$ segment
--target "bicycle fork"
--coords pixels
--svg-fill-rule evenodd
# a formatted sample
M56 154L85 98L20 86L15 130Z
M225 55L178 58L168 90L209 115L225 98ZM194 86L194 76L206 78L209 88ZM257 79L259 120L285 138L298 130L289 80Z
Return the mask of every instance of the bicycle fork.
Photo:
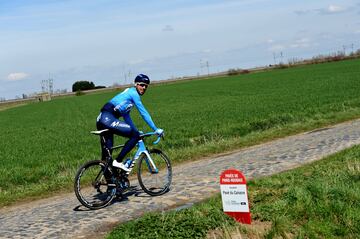
M159 170L157 168L148 151L143 141L144 140L139 140L138 145L138 149L135 155L135 160L139 160L137 159L142 155L140 154L145 154L146 156L145 162L146 162L148 168L150 173L158 173Z

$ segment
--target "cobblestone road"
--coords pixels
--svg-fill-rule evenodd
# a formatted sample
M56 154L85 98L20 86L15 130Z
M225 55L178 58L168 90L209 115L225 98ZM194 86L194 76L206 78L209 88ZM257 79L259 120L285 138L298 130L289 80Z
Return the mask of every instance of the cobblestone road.
M171 191L161 197L149 197L138 189L136 189L129 193L127 200L115 202L107 208L95 211L89 211L80 205L73 193L65 194L50 198L14 207L0 209L0 238L102 238L115 224L123 222L139 217L145 212L160 210L165 210L176 207L185 207L211 196L219 191L219 176L222 171L231 167L239 169L249 178L269 175L307 163L360 143L360 120L355 120L337 125L273 141L234 152L230 154L217 156L194 162L186 163L173 168L173 182Z

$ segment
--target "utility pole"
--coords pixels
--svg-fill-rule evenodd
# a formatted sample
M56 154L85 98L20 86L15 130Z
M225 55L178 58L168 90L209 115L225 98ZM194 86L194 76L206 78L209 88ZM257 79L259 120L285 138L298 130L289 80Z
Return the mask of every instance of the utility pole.
M51 96L53 93L53 80L50 76L50 72L49 74L48 85L48 92Z
M202 59L200 59L200 74L204 73L203 72L203 68L206 67L207 69L207 74L209 77L209 64L208 60L205 62L202 61Z
M209 77L209 63L210 62L206 61L207 71Z
M124 82L126 85L126 76L125 69L125 65L123 65L123 70L124 78Z
M283 56L284 56L282 51L278 54L277 55L274 51L273 54L274 62L275 66L277 63L276 59L280 57L280 59L279 64L283 63Z
M42 80L41 83L42 93L45 93L47 89L46 90L47 86L46 80Z
M53 85L54 81L51 77L50 79L50 75L49 73L49 78L47 80L43 80L41 81L41 85L42 93L47 93L51 95L52 93L53 95Z
M354 44L352 43L347 45L342 45L343 51L343 53L346 57L346 50L347 48L351 48L351 53L348 54L350 54L354 53Z
M276 56L274 52L273 51L274 64L275 66L276 64Z
M52 96L53 92L53 79L49 79L49 94L51 94Z

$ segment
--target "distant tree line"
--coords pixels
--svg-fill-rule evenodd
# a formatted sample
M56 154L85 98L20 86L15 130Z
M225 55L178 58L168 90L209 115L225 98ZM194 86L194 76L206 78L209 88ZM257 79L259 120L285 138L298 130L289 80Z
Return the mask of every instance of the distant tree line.
M76 81L72 86L72 92L76 92L80 91L91 90L95 89L106 88L105 86L94 86L96 85L92 82L86 81Z

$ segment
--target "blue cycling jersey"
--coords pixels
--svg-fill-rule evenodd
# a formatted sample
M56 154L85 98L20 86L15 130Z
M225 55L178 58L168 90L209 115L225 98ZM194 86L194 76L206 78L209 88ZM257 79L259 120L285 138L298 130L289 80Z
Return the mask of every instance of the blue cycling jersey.
M154 123L150 115L146 109L145 108L141 101L140 95L138 93L135 87L131 87L126 89L125 90L114 97L108 102L115 106L114 110L115 112L117 111L132 128L136 129L136 128L132 121L130 117L130 112L134 105L135 105L145 122L156 132L157 128Z

